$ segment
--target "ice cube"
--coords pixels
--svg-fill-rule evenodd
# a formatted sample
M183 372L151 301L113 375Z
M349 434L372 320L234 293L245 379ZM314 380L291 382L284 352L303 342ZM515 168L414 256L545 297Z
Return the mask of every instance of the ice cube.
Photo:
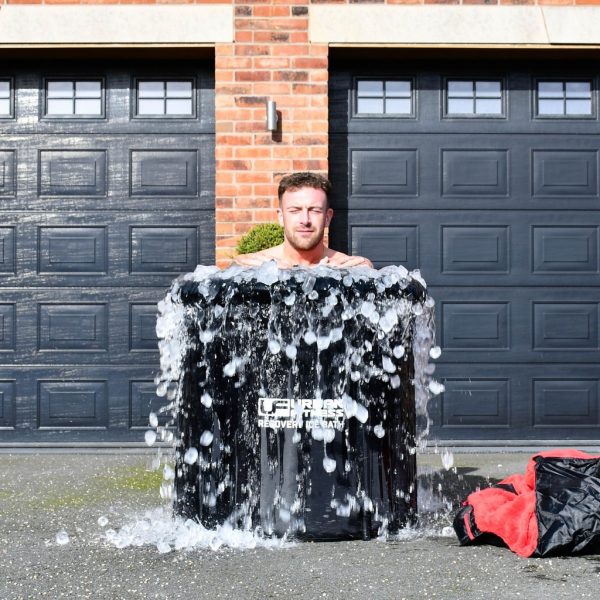
M145 432L144 439L145 437L145 442L148 446L152 446L155 442L157 437L157 435L156 431L152 430L148 430Z
M393 389L395 389L399 388L401 384L401 380L399 376L397 375L393 375L390 379L390 384Z
M205 344L212 342L214 338L214 334L213 332L209 330L204 330L206 331L201 331L199 337L201 342Z
M384 371L388 373L395 373L396 371L396 367L392 361L389 357L384 355L382 359L382 366Z
M441 455L441 458L442 464L445 470L449 470L453 467L454 463L454 457L452 453L447 449L444 449L444 450Z
M172 549L168 542L163 541L159 541L156 545L157 551L161 554L170 553Z
M379 438L383 438L385 434L385 430L382 425L383 424L377 424L373 429L374 434Z
M256 271L256 277L257 281L266 285L270 286L274 283L279 280L279 270L275 261L269 261L262 264Z
M314 286L316 282L316 277L312 274L307 277L302 286L302 289L305 294L310 294L313 290Z
M314 440L319 441L324 441L325 431L323 428L319 427L313 427L311 430L311 434Z
M419 269L417 269L410 272L410 276L413 277L411 278L421 284L426 290L427 286L427 285L421 274Z
M285 523L289 523L291 516L290 512L287 508L280 507L278 512L280 520L284 522Z
M357 420L364 424L368 419L369 414L367 408L361 404L357 402L356 411L356 415Z
M268 347L270 352L275 355L275 354L279 353L281 348L280 344L277 340L273 339L270 339L268 343Z
M196 463L198 458L198 450L194 447L189 447L186 452L185 452L184 459L183 459L185 463L191 465Z
M317 346L319 350L323 350L328 348L330 344L331 340L331 338L328 334L327 336L318 336L316 342L317 340Z
M213 433L207 430L201 434L200 439L200 443L201 445L206 447L210 445L211 444L213 440Z
M337 328L332 329L330 334L331 342L336 342L342 339L343 337L343 330L342 326Z
M65 545L69 544L70 540L69 536L67 532L63 530L60 530L56 535L55 539L57 544L60 545Z
M332 442L335 438L335 429L329 427L324 429L323 441L327 444L328 443Z
M378 326L386 333L390 333L397 324L398 320L397 314L395 309L390 308L386 310L386 311L379 321Z
M243 362L241 358L235 357L223 367L223 374L229 377L233 377L241 366Z
M287 306L291 306L295 303L296 297L296 296L295 292L291 292L289 295L284 298L284 302Z
M328 473L331 473L335 471L336 467L336 460L328 457L327 456L323 458L323 466L324 470Z
M429 383L429 389L433 395L437 395L444 392L446 387L442 384L434 380Z
M400 358L404 355L405 351L404 347L400 345L393 347L393 353L394 357L398 359Z
M311 345L315 343L317 341L317 337L313 330L307 330L303 336L304 340L307 345Z

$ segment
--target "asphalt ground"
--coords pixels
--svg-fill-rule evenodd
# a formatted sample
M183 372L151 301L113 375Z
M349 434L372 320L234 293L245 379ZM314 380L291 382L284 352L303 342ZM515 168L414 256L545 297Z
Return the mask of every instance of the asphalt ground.
M546 559L522 559L504 548L490 546L460 547L455 537L448 535L451 513L468 492L495 482L511 473L523 471L529 454L455 454L453 469L446 471L438 454L419 455L419 506L427 526L396 541L300 543L279 548L174 550L161 554L155 545L130 546L119 549L107 541L105 532L110 528L117 530L152 509L166 505L158 494L161 472L148 470L154 455L144 454L27 453L15 454L0 454L0 600L71 599L117 600L236 599L399 599L561 599L600 598L600 555ZM57 534L64 530L69 536L68 544L57 544Z

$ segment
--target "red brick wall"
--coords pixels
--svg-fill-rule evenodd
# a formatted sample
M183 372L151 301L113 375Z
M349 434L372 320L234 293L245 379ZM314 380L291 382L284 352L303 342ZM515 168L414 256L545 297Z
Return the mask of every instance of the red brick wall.
M220 44L216 49L216 216L217 264L222 266L230 262L237 239L254 224L275 219L277 182L283 174L302 169L327 173L328 112L327 103L328 47L308 44L308 0L273 0L267 4L263 1L235 0L235 45ZM274 134L266 131L266 99L276 101L280 119L279 129Z

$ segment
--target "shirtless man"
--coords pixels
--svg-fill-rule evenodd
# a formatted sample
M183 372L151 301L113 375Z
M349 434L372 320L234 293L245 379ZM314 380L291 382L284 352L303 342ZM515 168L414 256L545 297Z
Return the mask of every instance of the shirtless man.
M364 257L347 255L329 248L323 242L324 229L330 225L334 210L329 207L328 196L331 190L331 185L328 179L320 175L307 172L299 172L283 177L278 188L279 205L278 212L279 223L284 227L284 242L272 248L254 253L239 255L234 259L236 264L247 266L257 266L274 259L280 268L290 268L297 265L308 266L323 264L339 268L362 266L373 267L372 263Z

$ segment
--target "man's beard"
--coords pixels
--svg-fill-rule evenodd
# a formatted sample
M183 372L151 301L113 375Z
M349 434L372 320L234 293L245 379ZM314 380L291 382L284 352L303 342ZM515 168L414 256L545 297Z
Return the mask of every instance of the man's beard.
M291 232L291 235L287 235L287 239L291 246L297 250L308 251L313 249L319 244L322 239L322 233L316 230L310 233L312 233L310 237L305 237L297 234L295 231Z

